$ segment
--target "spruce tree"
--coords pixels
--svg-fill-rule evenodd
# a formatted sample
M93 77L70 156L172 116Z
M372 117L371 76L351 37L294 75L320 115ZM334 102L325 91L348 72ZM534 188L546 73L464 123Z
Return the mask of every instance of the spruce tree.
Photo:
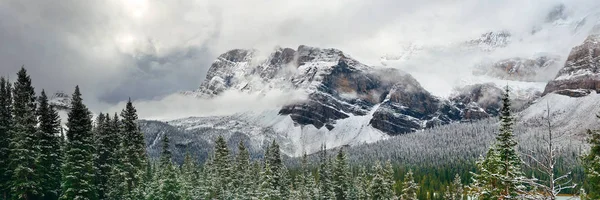
M124 174L125 188L125 194L131 194L138 187L143 187L143 182L144 173L148 163L146 154L144 136L141 132L137 123L138 117L137 112L130 99L126 104L126 108L121 113L121 121L120 125L122 137L121 142L121 150L120 154L121 158L122 172Z
M93 184L95 174L93 165L94 159L94 150L91 115L87 107L83 104L79 87L77 86L72 96L71 109L68 115L67 125L68 129L66 134L68 139L65 158L65 162L63 165L63 170L62 194L60 199L68 200L75 199L97 199L96 189Z
M335 195L333 189L332 180L331 175L330 162L327 156L326 146L324 144L321 148L321 151L319 155L319 160L320 164L319 169L319 199L324 200L334 199Z
M499 133L494 144L489 149L485 157L477 162L478 173L473 175L474 181L472 187L472 194L477 197L489 199L506 198L516 198L524 188L522 184L524 178L521 170L522 160L516 150L517 142L513 130L514 120L510 108L509 89L507 86L502 99L503 105L500 115L500 124Z
M12 122L12 87L10 83L4 77L0 77L0 139L0 160L0 199L8 199L9 197L10 187L12 172L9 167L10 142L12 137L10 133Z
M337 155L334 163L333 176L333 181L335 197L338 200L343 200L348 198L348 193L350 188L351 180L350 174L350 170L348 165L346 156L341 147Z
M276 181L274 172L270 169L272 169L269 162L265 162L265 167L264 169L261 173L261 180L259 192L259 199L270 200L282 200Z
M517 143L513 129L514 119L511 113L511 103L509 97L509 89L507 86L502 100L503 104L500 117L500 134L496 137L497 153L499 160L498 172L500 184L501 194L504 198L515 198L518 196L518 192L523 189L521 182L519 181L523 179L523 174L521 170L522 160L516 149Z
M41 151L39 159L39 167L38 171L40 176L40 181L42 181L42 193L45 199L51 200L54 199L58 199L60 192L61 172L60 174L61 164L61 144L60 131L61 127L60 120L58 113L49 103L45 91L42 90L40 97L38 99L38 107L37 114L39 122L38 130L39 144Z
M41 185L41 179L39 172L38 159L40 156L40 147L38 143L37 131L36 127L38 122L35 114L36 110L35 94L34 89L31 85L31 80L25 69L22 68L17 74L18 76L17 81L14 85L13 94L14 101L12 107L13 119L10 134L12 136L10 144L9 165L11 172L11 194L14 199L36 199L43 195L43 189Z
M585 169L587 190L589 193L587 194L589 199L600 199L600 131L594 131L588 130L589 137L588 142L591 147L590 151L583 157L583 164ZM600 115L597 117L600 118Z
M234 169L235 174L234 183L235 195L237 199L244 199L250 195L251 191L250 191L254 181L253 182L254 177L251 176L250 160L249 153L244 144L241 140L238 145L238 152L235 159L235 165Z
M451 200L462 200L463 198L463 191L464 191L460 176L457 173L451 185L447 187L444 195L444 199Z
M162 150L160 160L160 169L157 180L158 181L157 196L153 199L166 200L177 200L182 199L180 191L181 187L178 181L176 170L172 162L172 154L170 150L168 136L165 134L162 141Z
M116 120L112 119L108 113L104 114L100 113L98 117L97 123L96 134L96 147L97 157L96 161L97 173L98 195L100 199L104 199L108 198L108 192L110 188L109 182L114 168L118 161L117 152L119 148L119 138L118 131L113 127Z
M361 200L365 200L370 199L370 188L371 186L369 178L366 170L364 166L363 166L359 168L358 174L355 180L355 184L357 188L357 199Z
M105 196L106 195L108 199L123 199L127 191L127 186L125 166L124 163L127 161L125 156L125 149L123 141L125 137L121 133L121 121L116 112L113 117L109 123L109 128L108 132L114 135L115 141L113 141L116 146L113 150L114 156L113 165L112 163L109 175L108 185Z
M194 160L189 152L187 152L185 157L184 162L181 168L180 178L181 188L181 197L184 199L202 199L203 195L200 188L202 184L201 181L202 177L201 177L195 160Z
M224 199L227 197L232 195L231 187L232 183L232 177L233 173L232 171L230 154L225 139L221 136L219 136L216 141L214 159L212 164L213 164L212 180L214 185L214 190L213 192L214 198L220 199Z
M419 188L418 184L414 182L414 178L413 175L412 170L409 170L405 176L403 183L403 186L401 198L403 200L417 200L417 191Z

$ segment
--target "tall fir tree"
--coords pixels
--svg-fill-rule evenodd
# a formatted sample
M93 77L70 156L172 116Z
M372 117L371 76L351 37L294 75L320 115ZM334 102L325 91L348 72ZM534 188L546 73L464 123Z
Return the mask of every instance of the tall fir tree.
M238 152L235 159L235 165L234 167L235 177L233 181L235 192L235 199L243 199L251 195L251 188L254 183L252 175L251 177L250 155L242 140L238 145Z
M10 186L12 174L12 170L9 169L10 142L12 138L10 131L12 124L12 87L9 81L4 78L5 77L0 77L0 139L0 160L0 199L8 199L10 196Z
M319 172L318 170L319 176L318 182L319 188L319 194L318 192L319 199L324 200L334 199L335 197L331 174L331 167L330 161L327 155L326 145L322 145L321 150L319 154Z
M145 147L144 135L141 132L137 122L138 118L137 111L130 99L126 105L125 109L121 113L121 121L120 125L122 137L121 142L121 159L122 171L124 178L125 194L132 194L134 190L140 190L136 187L143 187L143 179L148 162Z
M124 199L125 195L127 191L127 187L126 174L124 162L126 162L124 142L123 144L124 137L122 133L121 125L121 121L118 114L115 112L113 117L109 123L109 132L114 135L115 141L113 141L116 146L113 150L115 160L114 158L109 174L108 187L105 193L108 199Z
M589 199L600 199L600 131L596 130L592 131L593 130L588 130L589 137L588 142L591 147L590 151L584 155L583 159L583 165L585 169L586 179L587 177L586 184L588 193L587 195ZM600 115L596 117L600 118Z
M93 164L94 160L94 149L92 127L91 113L83 103L79 87L77 86L72 96L71 109L68 115L67 125L68 129L66 133L67 137L67 146L65 156L65 162L62 169L63 173L62 192L60 199L66 200L77 199L83 200L88 199L97 199L97 194L94 182L94 177L95 173Z
M97 123L96 134L96 142L95 140L97 158L96 160L97 176L96 178L98 187L98 195L100 199L104 199L108 198L108 192L110 189L109 181L113 171L114 166L118 164L118 159L119 139L118 130L114 128L114 124L116 120L111 119L110 114L104 114L100 113L98 117Z
M214 198L221 199L225 199L232 196L232 179L233 173L231 163L230 152L227 146L225 139L221 136L219 136L216 141L214 153L213 167L212 172L213 180L214 188L213 186L214 191L212 191Z
M522 183L525 179L521 167L523 162L516 149L517 143L513 129L514 119L511 113L511 104L509 96L510 91L507 85L502 100L503 105L500 114L500 124L499 133L494 144L489 149L485 157L477 162L478 173L473 175L474 180L472 186L473 195L480 198L491 199L509 199L518 198L519 194L525 189Z
M159 172L157 177L158 187L154 190L157 192L153 199L160 200L178 200L182 199L180 189L181 191L181 187L177 177L177 171L174 166L172 160L172 154L170 150L170 143L167 135L165 133L162 140L162 150L160 159Z
M513 129L514 119L511 113L511 104L509 96L510 91L507 85L502 100L503 106L501 110L499 135L496 137L497 153L499 157L499 163L498 172L500 184L501 194L504 198L517 198L519 191L523 190L523 184L519 181L523 179L523 174L521 168L523 162L519 154L516 149L517 143Z
M379 161L377 161L372 171L374 174L370 184L370 191L369 191L371 199L392 199L393 195L393 192L389 186L388 187L389 180L387 180L387 173L386 171Z
M38 143L36 109L36 99L34 89L31 85L31 80L25 69L23 67L17 74L17 81L14 85L13 94L14 101L12 107L13 123L11 127L10 134L12 137L10 144L9 167L12 173L11 180L11 191L13 199L35 199L41 197L43 190L41 184L41 178L39 173L38 160L40 156L40 147Z
M352 183L350 175L350 171L346 156L342 148L340 148L337 155L334 163L333 176L333 183L334 187L335 199L340 200L348 199L348 193L350 188L350 184Z
M287 170L282 161L281 155L280 148L277 142L274 139L271 144L267 149L265 156L265 163L269 163L269 166L272 173L276 188L279 192L277 193L282 196L280 197L285 199L289 198L290 193L289 192L289 181L287 175Z
M38 141L41 151L39 159L39 167L38 171L42 182L42 193L45 199L51 200L56 199L60 196L61 171L61 140L60 132L61 128L60 119L58 113L48 102L48 98L44 90L42 90L38 102L37 116L39 121L38 132L39 141Z
M181 188L181 195L182 199L203 199L203 192L201 191L202 181L202 177L201 177L197 163L195 159L193 159L191 153L188 151L185 156L183 164L181 168L180 178Z
M369 178L366 170L364 166L361 166L358 171L358 175L355 179L355 184L357 188L357 199L361 200L365 200L370 199L370 187L371 187Z
M463 194L464 190L463 186L461 182L461 178L457 173L451 185L447 186L444 196L444 199L451 200L462 200L463 198Z
M412 170L409 170L405 176L403 183L402 193L401 198L403 200L417 200L417 192L419 188L418 184L414 182L414 179Z

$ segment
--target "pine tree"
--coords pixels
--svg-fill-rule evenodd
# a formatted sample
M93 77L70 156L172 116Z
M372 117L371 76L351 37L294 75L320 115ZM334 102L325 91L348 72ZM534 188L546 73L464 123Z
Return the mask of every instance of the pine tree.
M457 173L451 185L449 186L447 186L446 191L444 195L444 199L451 200L462 200L463 198L463 191L464 191L460 176Z
M41 181L38 170L38 159L40 156L40 147L37 140L38 140L36 127L38 122L35 115L36 109L35 94L34 89L31 85L31 80L25 69L21 68L17 75L18 75L17 81L14 85L13 94L14 99L12 107L13 118L13 122L10 133L12 137L10 144L9 167L12 173L11 180L11 192L14 199L35 199L42 195L43 190L41 185Z
M334 199L335 195L333 189L332 180L331 175L330 162L327 156L326 146L324 144L321 148L321 151L319 155L320 164L319 169L319 199L324 200Z
M265 167L263 171L261 173L261 180L259 192L259 199L270 200L282 200L281 195L278 188L274 172L270 169L272 169L269 162L265 162Z
M119 139L118 130L114 126L115 121L118 121L118 119L115 120L111 118L109 114L104 114L100 113L98 117L97 123L96 134L96 147L97 157L96 161L97 173L98 195L100 199L104 199L108 198L108 192L110 188L109 182L113 171L114 166L118 164L118 159L117 155L119 147Z
M250 195L251 191L250 191L253 184L253 178L251 175L250 157L249 153L244 144L241 140L238 145L238 154L236 155L234 171L236 175L235 176L234 183L235 195L237 199L244 199Z
M315 186L314 183L314 179L310 173L309 169L308 168L308 157L306 153L304 153L302 157L301 164L301 172L297 177L295 185L296 185L294 199L299 199L306 200L311 199L315 196L313 187Z
M127 190L126 174L125 167L124 163L127 161L125 156L125 149L123 141L125 137L121 133L121 121L115 112L113 117L109 123L108 131L112 134L115 139L113 142L116 147L112 150L114 154L114 158L113 163L110 170L107 190L106 191L106 195L108 199L123 199L128 191Z
M219 136L216 141L214 153L215 152L213 163L213 171L211 172L213 184L214 184L212 192L215 198L220 199L224 199L227 197L232 195L231 187L232 183L232 176L233 174L231 164L230 154L225 139L221 136Z
M523 174L521 170L521 165L524 164L516 150L517 142L513 130L514 120L510 110L509 88L507 86L502 100L503 104L500 117L500 133L496 138L497 144L496 142L499 159L499 169L498 174L500 183L499 187L501 190L501 195L506 198L515 198L518 196L518 192L523 189L521 182L519 181L523 179Z
M374 175L371 181L370 186L371 186L369 190L370 196L373 199L386 199L388 191L387 190L385 175L384 170L379 161L377 161L372 171Z
M42 182L42 191L44 198L49 200L58 199L60 192L60 188L61 176L60 172L61 166L61 144L60 131L61 127L59 115L55 109L48 104L48 99L45 92L43 89L40 96L38 99L38 107L37 114L39 122L38 132L39 141L38 141L41 151L39 159L39 167L38 171Z
M162 141L162 150L160 160L160 169L157 180L158 182L158 188L154 189L157 191L157 196L151 199L164 200L177 200L182 199L180 189L181 191L181 187L178 181L176 170L172 162L172 154L170 150L168 136L165 134Z
M63 169L62 195L60 199L68 200L73 199L97 199L96 189L93 184L95 174L93 165L94 157L94 150L91 114L87 107L83 104L79 87L77 86L72 96L71 109L68 115L67 125L68 129L66 134L68 140L65 161Z
M267 149L265 156L265 163L269 163L269 167L273 174L273 178L276 184L278 192L282 198L286 199L290 196L289 189L289 181L287 175L287 170L283 164L282 161L280 149L278 144L273 140L271 145Z
M357 188L357 199L361 200L365 200L370 199L370 187L371 187L369 178L366 170L364 166L359 168L358 175L355 180L355 184Z
M473 195L479 197L488 199L507 198L516 198L524 188L522 184L524 178L521 169L522 161L520 156L516 150L517 142L513 130L514 120L510 110L509 88L507 86L504 95L502 99L503 105L500 116L500 133L496 138L496 142L489 149L484 159L481 159L477 162L478 174L473 174L474 182L472 186Z
M406 174L403 182L403 186L401 198L403 200L417 200L417 194L416 194L419 187L417 183L414 182L414 179L412 171L413 170L409 170L407 174Z
M182 199L203 199L203 194L200 188L202 184L200 174L198 170L198 167L195 160L194 160L189 152L187 152L185 157L184 162L181 168L181 175L180 182L182 187L181 189L182 193L181 195Z
M341 148L338 152L334 165L333 176L333 181L335 197L337 200L341 200L348 199L348 194L350 187L351 179L349 171L350 171L347 161L346 155Z
M138 117L137 112L130 99L126 104L126 108L121 113L121 122L120 124L122 137L121 142L121 158L122 172L124 176L126 194L131 194L138 187L142 187L143 176L148 163L146 155L144 136L141 132L137 123Z
M394 178L394 172L393 167L390 160L388 160L384 168L384 175L386 191L388 191L386 198L394 199L395 197L394 188L393 188L395 183Z
M588 130L589 137L588 142L591 147L590 151L583 157L583 163L587 180L587 191L589 191L588 196L589 199L600 199L600 131L596 130L594 131ZM600 115L597 117L600 118Z
M4 77L0 77L0 139L0 160L0 199L8 199L10 195L9 196L12 173L9 167L10 142L12 137L10 131L12 123L12 86Z

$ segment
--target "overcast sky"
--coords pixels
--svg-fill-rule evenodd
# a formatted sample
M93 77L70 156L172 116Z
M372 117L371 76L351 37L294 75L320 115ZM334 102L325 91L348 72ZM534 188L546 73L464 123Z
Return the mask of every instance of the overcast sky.
M598 0L367 0L296 0L292 1L272 0L99 0L84 1L76 0L43 1L37 0L0 0L0 74L12 77L23 64L28 69L38 91L43 88L50 92L61 90L71 93L74 85L80 85L87 103L97 106L117 103L130 97L136 100L146 100L162 97L178 91L195 89L200 85L211 62L220 54L231 48L255 48L266 53L276 45L295 48L300 44L341 49L356 58L367 63L385 54L393 52L407 42L418 42L422 44L433 44L470 39L488 31L503 30L530 30L533 25L543 22L548 13L560 3L564 2L566 15L576 15L583 16L598 6Z

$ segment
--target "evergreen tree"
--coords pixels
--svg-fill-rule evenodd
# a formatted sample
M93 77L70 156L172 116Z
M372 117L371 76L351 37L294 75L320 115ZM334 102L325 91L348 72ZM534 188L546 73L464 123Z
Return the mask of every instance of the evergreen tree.
M386 191L388 191L389 192L387 198L389 198L394 199L395 197L394 188L393 188L395 183L394 178L394 172L393 167L390 160L389 159L386 163L384 170L384 175Z
M588 130L589 137L588 142L591 147L590 152L583 156L583 163L587 180L587 191L589 191L588 196L589 199L600 199L600 131L594 131ZM597 117L600 118L600 115Z
M327 156L326 146L324 144L321 148L321 151L319 155L320 164L319 169L319 199L324 200L334 199L335 198L335 194L334 194L331 175L330 162Z
M259 199L270 200L282 200L281 195L279 192L278 186L275 177L275 175L271 169L270 162L265 162L265 167L263 171L261 173L261 180L259 194Z
M358 173L358 175L355 180L355 184L357 188L357 199L361 200L365 200L370 199L370 187L371 187L369 178L366 170L364 167L360 167Z
M38 141L41 151L39 159L39 167L38 171L42 182L42 193L45 199L51 200L54 199L58 199L60 192L60 188L61 176L60 172L61 166L61 142L60 133L61 127L59 115L55 109L48 104L48 99L45 92L43 89L40 96L38 99L38 107L37 114L39 122L38 132L39 141Z
M121 121L120 125L122 137L121 142L121 158L122 172L124 176L126 194L131 194L138 187L143 187L143 182L144 172L148 164L146 154L144 136L141 132L137 123L138 117L137 112L130 99L126 104L126 108L121 113Z
M287 175L287 170L282 162L280 149L278 144L273 140L271 145L267 149L265 156L265 163L269 163L269 167L273 174L273 178L276 184L278 192L282 198L286 199L290 196L289 189L289 181Z
M42 196L43 189L41 183L41 179L39 171L38 160L41 150L38 141L36 126L37 126L35 94L34 89L31 85L31 80L25 69L23 67L17 74L18 76L17 81L14 85L13 94L14 101L12 107L13 119L10 134L12 136L10 144L9 167L12 173L11 180L11 192L14 199L34 199Z
M162 141L162 150L160 160L160 170L156 180L158 183L158 188L155 189L157 195L149 199L164 200L177 200L182 199L180 189L181 191L181 187L178 181L176 170L172 162L172 154L170 150L168 136L165 134Z
M237 199L244 199L251 194L251 188L253 184L253 178L251 175L250 157L249 153L244 144L241 140L238 145L238 153L235 159L235 168L234 166L235 174L234 183L235 195Z
M12 122L12 87L10 83L4 77L0 77L0 139L0 160L0 199L8 199L9 197L11 179L12 175L12 171L9 167L10 142L12 137L10 133Z
M514 120L510 110L509 88L507 86L502 100L503 104L500 117L500 134L496 137L497 153L499 157L498 174L500 184L498 188L501 188L501 196L505 198L515 198L518 196L518 192L523 189L521 182L519 181L523 179L523 174L521 170L521 166L523 162L516 150L517 142L513 130Z
M496 139L496 143L490 147L485 157L477 162L478 173L473 175L474 182L471 188L473 196L486 199L511 198L515 198L520 194L517 194L525 188L521 184L524 179L521 169L522 161L516 150L517 143L513 131L514 120L510 110L509 88L507 86L502 100L503 104L500 117L500 132Z
M348 198L348 193L350 188L351 180L350 174L350 170L348 165L346 155L341 148L338 152L334 165L333 176L333 182L334 188L335 198L339 200L343 200Z
M462 200L463 198L463 191L464 191L460 176L457 173L451 185L449 186L447 186L446 191L444 195L444 199L451 200Z
M203 194L200 188L202 184L200 174L198 170L198 167L195 160L194 160L189 152L187 152L185 157L184 162L181 168L181 173L180 179L182 195L181 194L182 199L203 199Z
M115 112L113 117L109 122L108 132L112 133L115 140L113 144L117 146L112 150L114 154L114 158L113 163L110 170L107 190L106 191L106 195L108 199L123 199L127 191L126 172L124 163L126 162L124 142L123 143L124 137L121 133L121 121Z
M97 199L96 189L93 184L95 174L93 165L94 157L94 150L91 115L87 107L83 103L78 85L72 97L71 109L68 115L67 125L68 129L66 134L68 141L66 150L65 161L63 169L62 195L60 199L68 200L75 199Z
M390 187L391 180L389 180L389 172L383 167L379 161L377 161L372 171L374 174L373 178L371 181L369 191L370 197L373 199L393 199L394 197L394 193L392 187Z
M229 196L232 196L231 186L232 184L232 176L233 174L231 164L230 154L225 139L221 136L219 136L216 141L215 149L214 152L215 152L211 174L213 183L214 184L212 193L214 196L214 198L220 199L224 199Z
M308 158L306 153L304 153L302 157L301 164L301 172L298 176L296 180L296 189L294 197L294 199L299 199L306 200L311 199L315 196L313 187L315 186L314 183L314 179L310 173L309 169L308 168Z
M97 156L96 163L97 173L98 195L100 199L106 199L108 194L108 190L110 189L109 182L113 169L113 168L117 163L118 159L117 155L118 145L119 139L116 131L111 127L113 122L108 114L104 114L100 113L98 117L97 123L96 134L96 148Z
M401 198L403 200L417 200L417 191L419 188L418 184L414 182L414 178L413 175L412 170L409 170L407 174L406 174L403 182L403 186Z

